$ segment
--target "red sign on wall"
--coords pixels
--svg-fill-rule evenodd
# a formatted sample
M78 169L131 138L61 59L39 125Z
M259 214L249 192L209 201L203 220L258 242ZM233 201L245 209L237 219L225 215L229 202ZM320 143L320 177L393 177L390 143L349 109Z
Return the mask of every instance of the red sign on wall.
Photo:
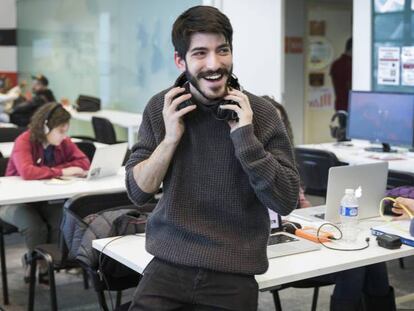
M11 88L17 85L18 81L17 73L15 72L0 72L0 92L5 92Z
M290 54L298 54L303 53L303 41L302 37L285 37L285 53Z

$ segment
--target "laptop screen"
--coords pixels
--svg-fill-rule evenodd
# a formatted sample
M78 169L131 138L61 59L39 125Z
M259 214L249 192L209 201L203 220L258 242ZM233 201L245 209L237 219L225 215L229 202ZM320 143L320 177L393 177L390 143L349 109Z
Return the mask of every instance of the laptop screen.
M270 209L268 209L268 211L270 219L270 225L271 229L280 229L281 225L281 219L278 213L277 213Z

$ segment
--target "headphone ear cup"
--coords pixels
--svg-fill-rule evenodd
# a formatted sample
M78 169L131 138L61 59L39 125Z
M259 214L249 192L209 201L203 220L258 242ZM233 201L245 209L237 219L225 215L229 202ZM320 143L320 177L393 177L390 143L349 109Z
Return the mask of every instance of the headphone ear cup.
M45 135L49 134L50 130L47 124L47 122L45 122L43 128L44 126L44 131Z

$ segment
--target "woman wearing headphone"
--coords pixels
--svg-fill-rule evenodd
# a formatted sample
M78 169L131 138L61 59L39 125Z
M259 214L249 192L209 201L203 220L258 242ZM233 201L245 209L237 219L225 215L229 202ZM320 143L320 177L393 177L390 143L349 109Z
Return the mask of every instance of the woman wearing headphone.
M31 119L28 130L21 134L16 140L7 167L6 176L20 176L26 180L48 179L63 176L85 176L90 164L88 159L71 140L67 135L71 115L58 103L48 103L38 109ZM60 205L51 205L46 202L37 203L8 205L0 207L0 218L6 222L16 226L24 236L26 245L29 251L33 250L39 244L57 241L62 210Z

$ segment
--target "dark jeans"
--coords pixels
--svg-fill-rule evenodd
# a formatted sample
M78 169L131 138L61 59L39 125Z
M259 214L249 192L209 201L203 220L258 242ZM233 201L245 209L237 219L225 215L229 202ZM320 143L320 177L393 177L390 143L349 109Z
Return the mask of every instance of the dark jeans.
M388 294L390 289L389 284L386 265L385 263L380 263L334 273L317 277L312 279L319 281L325 281L334 282L335 286L333 296L336 299L357 302L361 300L363 294L380 297Z
M226 273L209 270L178 265L170 263L154 258L144 271L143 276L135 292L129 311L144 310L148 311L175 310L231 310L244 311L257 310L258 292L258 286L254 276Z

